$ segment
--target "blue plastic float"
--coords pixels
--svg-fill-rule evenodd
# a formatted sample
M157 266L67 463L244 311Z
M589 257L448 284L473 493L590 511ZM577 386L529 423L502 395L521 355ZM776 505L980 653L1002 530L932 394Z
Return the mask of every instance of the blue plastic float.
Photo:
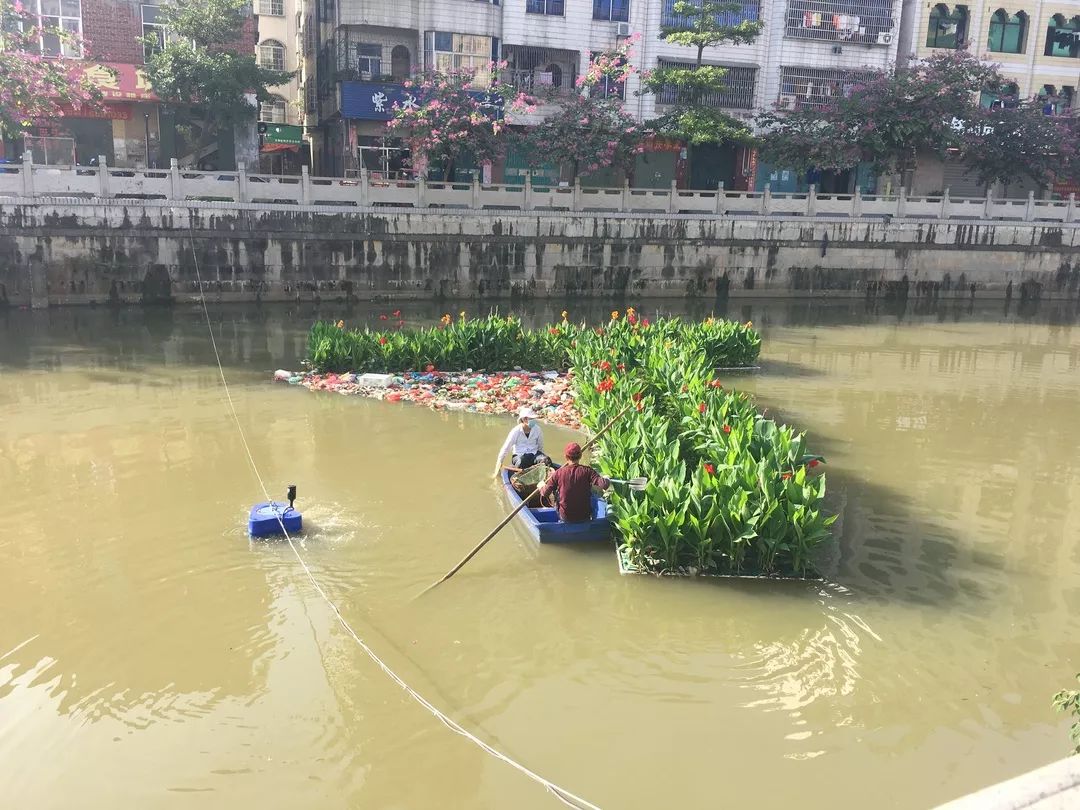
M302 528L302 514L293 507L296 496L296 485L290 485L288 491L288 504L271 501L259 503L253 506L249 515L249 534L253 537L263 537L284 536L286 532L291 535L300 532Z

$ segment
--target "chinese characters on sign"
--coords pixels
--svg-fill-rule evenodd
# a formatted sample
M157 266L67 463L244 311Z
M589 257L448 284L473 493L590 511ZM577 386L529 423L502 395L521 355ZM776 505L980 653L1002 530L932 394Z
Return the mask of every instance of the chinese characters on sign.
M157 98L144 71L135 65L118 63L105 63L103 64L91 64L85 68L85 74L95 86L101 90L105 101L156 101Z
M343 83L341 87L341 112L344 117L354 119L389 121L397 109L414 109L422 106L424 102L420 95L396 84L376 82L355 81ZM485 114L497 121L503 117L504 99L499 95L480 92L474 92L469 94L476 98Z

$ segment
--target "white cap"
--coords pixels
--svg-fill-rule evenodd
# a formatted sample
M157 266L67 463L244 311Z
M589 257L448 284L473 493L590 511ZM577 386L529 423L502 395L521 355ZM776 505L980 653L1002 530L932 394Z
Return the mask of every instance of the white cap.
M518 415L519 420L527 418L531 419L538 418L538 414L536 414L529 406L524 406L519 410Z

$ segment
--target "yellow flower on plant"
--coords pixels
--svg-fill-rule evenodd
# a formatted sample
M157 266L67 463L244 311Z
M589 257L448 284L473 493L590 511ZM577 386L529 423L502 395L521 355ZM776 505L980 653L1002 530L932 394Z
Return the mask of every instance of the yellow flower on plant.
M449 325L452 321L450 314L446 313L441 319L441 323L445 325Z
M710 316L705 320L705 324L708 325L712 325L714 322L714 318Z
M459 314L460 318L463 320L465 319L466 315L465 311L461 311Z
M339 320L336 325L338 329L344 329L345 325L345 324L344 320Z
M565 321L568 319L568 312L567 310L563 310L561 314L562 320Z
M749 320L745 323L746 328L752 328L753 326L753 322Z
M613 321L618 319L619 317L619 311L614 309L611 313L611 320Z

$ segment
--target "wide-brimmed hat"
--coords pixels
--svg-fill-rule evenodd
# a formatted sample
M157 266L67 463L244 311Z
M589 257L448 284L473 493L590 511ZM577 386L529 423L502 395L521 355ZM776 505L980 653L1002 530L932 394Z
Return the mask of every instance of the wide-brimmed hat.
M531 419L538 418L538 414L529 407L525 406L519 410L518 415L518 420L527 418Z

